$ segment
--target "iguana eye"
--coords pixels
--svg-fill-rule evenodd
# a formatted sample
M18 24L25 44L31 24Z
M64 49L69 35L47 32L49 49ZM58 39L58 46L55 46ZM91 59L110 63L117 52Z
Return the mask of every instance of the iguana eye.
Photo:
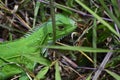
M62 30L66 27L63 26L58 26L58 29Z

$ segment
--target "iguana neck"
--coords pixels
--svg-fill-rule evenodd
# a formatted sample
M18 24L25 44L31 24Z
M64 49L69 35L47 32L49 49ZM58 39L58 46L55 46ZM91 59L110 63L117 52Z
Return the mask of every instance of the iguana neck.
M48 27L48 23L43 23L45 24L41 25L41 27L36 28L32 33L32 35L28 34L29 35L25 37L27 38L23 40L29 41L26 43L29 44L33 44L33 43L37 45L41 45L46 43L47 41L45 40L48 40L48 33L49 35L48 31L49 32L48 28L50 25Z

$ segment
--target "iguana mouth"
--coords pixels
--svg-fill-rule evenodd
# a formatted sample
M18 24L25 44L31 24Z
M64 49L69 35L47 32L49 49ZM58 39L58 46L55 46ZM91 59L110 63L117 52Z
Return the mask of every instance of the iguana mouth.
M59 41L60 41L68 35L64 36L63 36L59 39L56 40Z

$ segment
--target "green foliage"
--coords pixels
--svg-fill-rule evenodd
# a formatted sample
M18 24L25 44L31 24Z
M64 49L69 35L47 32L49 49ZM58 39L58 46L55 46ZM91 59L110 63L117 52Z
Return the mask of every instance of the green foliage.
M78 0L75 1L79 4L90 13L103 24L112 32L118 36L119 38L120 36L116 31L115 31L111 25L108 25L110 24L103 20L103 19L90 9L84 4L82 3Z
M35 25L37 16L40 5L40 2L37 1L35 7L34 12L34 16L33 27L34 29Z
M108 14L118 26L120 29L120 22L119 21L115 16L108 8L105 3L104 0L99 0L101 4ZM120 36L119 34L118 36ZM115 6L114 5L114 7L115 7Z
M120 76L117 74L108 70L105 70L105 71L117 80L120 80Z
M42 68L38 73L35 80L38 79L36 80L44 79L46 74L47 74L47 73L49 69L48 65L47 67Z
M87 80L91 80L91 75L93 74L89 74L89 76L85 79Z
M116 18L117 17L120 17L120 13L119 15L120 11L119 4L119 0L118 1L116 0L111 0L111 2L114 8L113 9L115 13Z
M74 7L74 0L67 0L66 5L70 7Z
M60 69L59 64L58 66L58 62L56 62L55 67L55 80L61 80Z
M115 68L117 64L118 65L120 61L120 55L119 55L114 57L107 63L106 67L110 67Z
M110 35L111 35L109 30L107 28L106 29L104 25L98 25L97 28L98 33L100 30L101 34L98 34L97 44L98 44L105 41Z

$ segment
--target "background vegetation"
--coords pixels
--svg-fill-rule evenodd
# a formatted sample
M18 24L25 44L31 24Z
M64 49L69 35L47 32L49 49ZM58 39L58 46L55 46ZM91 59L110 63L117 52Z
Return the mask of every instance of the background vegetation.
M62 14L68 16L74 20L77 24L77 28L72 34L67 36L61 40L57 41L55 45L63 45L61 46L52 46L48 47L54 49L49 49L48 53L48 57L53 63L51 64L51 68L49 67L40 68L38 71L38 66L36 70L35 69L35 74L38 73L37 77L41 79L48 80L48 79L53 80L81 80L79 79L86 80L112 80L117 79L115 80L120 80L120 53L119 55L120 47L120 0L55 0L36 0L38 1L32 0L0 0L0 42L7 41L11 41L15 39L18 39L26 33L26 32L47 21L51 15L52 12L52 14L53 18L57 13ZM54 1L54 4L50 3L50 1ZM55 13L50 10L54 9L53 10L55 9ZM51 7L52 4L54 6L54 8Z

